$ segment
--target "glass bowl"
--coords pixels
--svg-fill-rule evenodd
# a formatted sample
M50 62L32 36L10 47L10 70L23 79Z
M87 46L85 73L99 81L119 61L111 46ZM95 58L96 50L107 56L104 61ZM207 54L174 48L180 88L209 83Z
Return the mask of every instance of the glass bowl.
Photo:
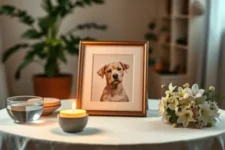
M42 97L32 96L14 96L16 97L11 97L7 98L6 107L8 113L11 118L17 123L27 123L32 122L38 120L41 115L43 110L43 106L44 100Z

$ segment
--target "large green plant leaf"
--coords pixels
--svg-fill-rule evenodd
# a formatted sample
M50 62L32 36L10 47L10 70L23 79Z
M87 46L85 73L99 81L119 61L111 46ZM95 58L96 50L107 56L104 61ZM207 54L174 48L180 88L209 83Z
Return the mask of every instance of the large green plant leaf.
M61 37L63 41L64 48L68 53L73 55L74 54L79 54L79 44L81 40L96 40L96 39L91 37L87 37L83 38L71 35L67 36L61 36Z
M28 53L23 60L23 61L19 66L15 74L15 78L18 80L20 78L21 70L25 68L27 66L33 61L34 57L36 54L36 52L35 51L32 51L28 52Z
M67 63L66 57L64 52L64 48L60 45L56 47L55 46L54 50L56 53L56 57L60 59L63 63Z
M48 30L55 24L57 19L56 16L44 16L46 17L39 18L38 23L39 26L43 34L45 34L47 37L48 33Z
M15 52L19 51L18 50L27 48L29 45L27 43L23 43L21 44L17 44L7 49L3 54L2 58L2 62L5 62L9 57L10 56Z
M42 42L38 42L36 43L31 45L31 47L37 54L40 59L43 59L47 57L47 52L45 50L46 46L47 46L45 42L46 41L40 41Z
M99 4L104 4L104 0L93 0L94 3Z
M81 24L77 25L76 29L82 30L85 29L95 29L104 30L108 27L105 25L101 25L94 23L84 23L86 24Z
M28 15L26 11L22 10L18 10L17 16L18 16L20 21L28 25L32 25L34 22L34 18L33 18L29 15Z
M3 14L10 15L14 13L16 9L14 6L8 5L3 5L5 6L1 6L0 9L0 14Z
M2 5L4 6L0 6L0 15L7 15L9 16L18 18L20 22L21 22L27 25L32 25L34 22L34 18L30 15L24 10L21 10L13 6L9 5Z
M66 5L71 1L69 0L57 0L57 1L60 7L61 6L62 7Z
M66 34L70 34L78 30L92 29L103 30L107 29L107 26L106 25L102 25L94 23L83 23L85 24L80 24L68 31Z
M97 39L89 36L84 38L81 40L86 40L91 41L89 40L93 41Z
M75 7L81 7L90 6L92 4L103 4L104 2L104 0L78 0L72 5Z
M80 37L76 37L72 35L68 35L70 36L61 36L62 39L64 43L64 46L68 53L73 54L78 54L79 50L79 46L78 46L81 39Z
M29 39L38 39L42 37L43 35L43 34L34 29L30 29L26 30L22 35L22 38Z
M47 13L51 14L54 8L53 4L52 4L51 0L42 0L42 7Z

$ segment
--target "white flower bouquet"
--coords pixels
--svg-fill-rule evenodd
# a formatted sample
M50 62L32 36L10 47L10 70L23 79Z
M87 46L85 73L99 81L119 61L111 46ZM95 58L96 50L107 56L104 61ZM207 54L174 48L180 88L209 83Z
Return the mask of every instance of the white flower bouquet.
M182 126L185 127L199 128L208 127L215 125L216 121L220 114L219 115L218 109L219 111L217 104L215 100L216 99L215 94L215 88L211 85L208 90L200 89L199 88L197 84L194 84L190 89L188 83L185 84L181 87L179 87L173 86L171 82L170 84L167 88L164 84L162 87L165 91L166 96L161 98L161 100L159 106L159 112L162 116L164 121L167 121L171 123L176 127Z

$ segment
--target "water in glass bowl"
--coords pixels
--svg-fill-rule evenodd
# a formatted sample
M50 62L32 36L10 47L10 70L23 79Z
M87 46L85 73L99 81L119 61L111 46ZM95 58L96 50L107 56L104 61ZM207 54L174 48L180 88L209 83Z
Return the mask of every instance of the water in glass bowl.
M7 99L7 111L10 117L17 123L25 123L34 121L38 120L42 113L43 109L43 100L41 97L27 96L19 96L15 97L11 97Z
M43 107L43 105L39 103L35 104L31 104L33 105L25 104L16 104L8 105L7 108L8 113L13 120L18 123L30 122L35 121L39 118L42 113Z

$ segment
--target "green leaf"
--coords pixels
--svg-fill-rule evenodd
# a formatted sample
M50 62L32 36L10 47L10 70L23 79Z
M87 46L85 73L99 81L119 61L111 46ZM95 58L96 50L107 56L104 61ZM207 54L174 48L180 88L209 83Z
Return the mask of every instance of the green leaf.
M11 47L4 52L2 58L2 62L5 62L9 57L10 56L15 52L23 48L27 48L29 45L25 43L21 44L17 44Z
M0 15L4 15L2 14L7 15L13 17L17 17L20 21L21 22L27 25L32 25L34 22L34 20L32 16L28 15L28 14L25 10L21 10L13 6L9 5L2 5L4 6L0 6Z
M35 52L29 52L25 57L23 60L23 61L18 68L15 74L15 78L17 81L20 77L21 71L23 69L32 62L35 55Z
M90 37L86 37L81 40L84 40L93 41L97 39Z
M58 56L60 60L64 63L67 63L66 56L65 56L63 47L59 46L58 49Z
M80 37L76 37L72 35L70 35L71 43L78 44L79 44L79 43L81 39Z
M84 7L86 5L81 1L76 1L74 5L74 7L78 6L79 7Z
M92 4L103 4L104 2L104 0L80 0L76 1L73 5L75 7L79 7L90 6Z
M40 51L44 49L46 45L44 41L40 42L39 42L31 45L32 48L36 50L40 50Z
M101 25L94 23L84 23L86 24L81 24L76 27L78 30L90 29L94 28L95 29L104 30L108 27L105 25Z
M29 29L27 30L22 34L22 38L29 39L38 39L44 35L41 33L40 33L34 29Z
M83 0L85 4L86 3L87 5L91 5L91 0Z
M94 3L99 4L104 4L104 0L93 0Z
M3 5L5 6L0 6L0 14L9 14L7 15L14 13L14 11L17 9L13 6L9 5Z
M169 120L170 123L177 123L178 115L177 117L175 111L168 108L167 109L168 115L171 116Z
M151 30L155 29L156 25L155 23L149 23L148 26L149 29Z
M157 36L155 34L151 33L146 33L145 35L145 39L151 41L156 41L157 40Z
M64 53L61 53L61 55L59 55L60 60L64 63L67 63L66 57Z
M64 6L69 3L70 0L57 0L57 1L60 6Z
M52 0L43 0L42 3L42 8L48 13L52 13L53 9L53 5L51 1Z
M74 54L79 54L79 46L80 40L96 40L95 38L89 37L82 38L71 35L67 36L61 36L61 38L63 42L64 49L69 53L73 55Z
M41 58L42 59L47 57L47 53L45 51L46 43L44 42L37 42L39 43L34 43L36 44L31 45L32 49L36 52L40 59Z
M39 26L42 32L46 34L44 35L47 35L47 32L51 26L53 26L56 22L56 16L45 16L47 17L39 18L38 23Z
M63 36L61 36L63 42L64 42L63 46L64 44L64 48L68 53L73 54L78 54L79 50L79 43L81 39L80 37L76 37L72 35L67 36L69 37Z
M22 10L18 10L18 12L17 16L18 16L20 21L25 23L29 25L33 24L34 20L31 16L28 15L26 11Z

